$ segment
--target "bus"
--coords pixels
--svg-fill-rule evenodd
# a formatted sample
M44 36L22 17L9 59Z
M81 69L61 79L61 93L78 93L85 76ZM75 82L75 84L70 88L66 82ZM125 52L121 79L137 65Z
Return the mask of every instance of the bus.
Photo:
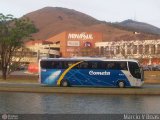
M140 87L142 86L144 82L143 71L140 66L137 60L127 59L115 59L95 58L43 58L39 60L39 82L46 85L51 86L60 86L64 87L71 86L86 86L107 87L118 87L122 88L127 87Z

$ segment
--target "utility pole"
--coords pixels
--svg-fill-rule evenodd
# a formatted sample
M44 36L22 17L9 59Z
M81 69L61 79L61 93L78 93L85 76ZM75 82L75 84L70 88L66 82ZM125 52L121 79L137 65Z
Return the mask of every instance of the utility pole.
M40 57L40 50L38 48L37 55L37 63L39 61Z
M48 54L48 59L50 56L50 43L49 45Z

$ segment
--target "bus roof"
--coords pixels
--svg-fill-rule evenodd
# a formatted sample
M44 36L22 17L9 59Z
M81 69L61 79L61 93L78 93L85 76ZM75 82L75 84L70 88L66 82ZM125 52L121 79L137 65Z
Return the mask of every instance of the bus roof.
M50 61L54 60L55 61L56 60L61 61L65 60L63 61L69 61L67 60L71 61L75 61L73 60L78 61L78 60L91 61L127 61L138 62L138 60L132 59L108 59L104 57L98 57L100 58L92 57L73 57L71 58L41 58L40 61L42 60L43 61Z

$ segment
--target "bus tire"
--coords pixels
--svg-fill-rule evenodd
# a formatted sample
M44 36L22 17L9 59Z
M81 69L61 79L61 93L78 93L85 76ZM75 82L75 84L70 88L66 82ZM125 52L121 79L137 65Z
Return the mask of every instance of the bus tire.
M59 85L62 87L68 87L69 86L69 82L66 80L62 80L61 84Z
M125 88L125 82L123 81L118 81L118 87L121 88Z

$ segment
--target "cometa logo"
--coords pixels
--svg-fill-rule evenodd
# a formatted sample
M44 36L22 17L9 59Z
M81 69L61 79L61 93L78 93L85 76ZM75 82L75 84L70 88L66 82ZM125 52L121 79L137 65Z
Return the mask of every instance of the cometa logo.
M77 34L73 33L69 33L68 35L68 39L77 39L88 40L88 39L92 40L93 38L93 34L88 34L84 32L83 33Z
M105 72L101 72L89 71L89 75L110 75L110 72L104 71Z

